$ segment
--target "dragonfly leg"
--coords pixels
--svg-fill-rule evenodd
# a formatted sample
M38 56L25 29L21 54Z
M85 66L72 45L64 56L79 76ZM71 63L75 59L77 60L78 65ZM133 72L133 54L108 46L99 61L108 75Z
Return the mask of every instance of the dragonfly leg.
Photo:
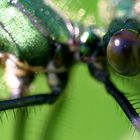
M52 92L48 94L44 93L30 96L23 97L15 99L0 101L0 111L2 110L6 110L14 108L17 108L29 106L43 104L52 104L57 101L58 98L62 92L67 82L67 73L63 72L65 73L53 74L58 78L58 82L59 81L57 85L51 85L52 91Z
M139 115L131 104L122 92L118 90L115 86L111 81L109 75L107 71L98 69L95 67L93 63L91 64L89 64L89 70L92 76L103 83L104 84L106 89L108 92L116 101L120 106L128 118L138 131L140 132L140 119Z

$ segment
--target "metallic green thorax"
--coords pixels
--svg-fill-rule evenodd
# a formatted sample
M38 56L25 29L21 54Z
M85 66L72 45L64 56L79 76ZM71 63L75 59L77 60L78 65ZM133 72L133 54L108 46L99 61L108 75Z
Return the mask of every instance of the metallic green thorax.
M29 14L36 20L36 23L41 24L42 28L46 31L47 31L50 37L60 42L65 43L63 42L67 43L69 40L69 39L71 36L70 27L71 29L70 24L71 24L68 19L67 19L60 14L59 11L55 11L57 10L57 7L55 7L55 9L48 3L44 3L44 1L42 0L18 0L18 3L23 6L23 7L27 12Z
M0 0L0 52L5 52L13 54L21 60L27 63L32 66L45 66L50 60L54 61L57 67L65 66L67 67L74 60L87 60L92 55L95 50L98 50L100 40L91 28L85 28L76 23L72 23L56 11L56 9L52 8L49 4L45 4L42 0L8 0ZM74 57L75 52L70 50L70 46L75 47L74 50L79 53L79 57ZM79 52L76 51L79 49Z
M0 51L3 52L7 52L11 53L15 55L19 58L33 66L45 65L50 58L51 54L51 47L46 37L40 32L39 32L31 22L27 16L22 13L19 9L15 7L10 3L9 4L8 0L0 0L0 23L5 26L0 26ZM37 9L39 2L41 5L41 1L37 2L32 2L38 5L33 5L33 6L26 4L27 1L25 1L24 4L29 8L28 6L31 6L34 10L38 10ZM50 17L54 15L52 15L51 14L47 17L46 18L45 16L46 20L50 20ZM55 21L53 21L48 24L49 28L51 24L56 22ZM52 19L54 20L52 17L51 21Z

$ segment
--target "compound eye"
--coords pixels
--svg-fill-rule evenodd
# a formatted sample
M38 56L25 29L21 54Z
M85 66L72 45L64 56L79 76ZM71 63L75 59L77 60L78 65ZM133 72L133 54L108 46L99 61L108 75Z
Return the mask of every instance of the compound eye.
M113 67L115 71L122 75L127 76L134 76L140 73L140 37L139 33L133 30L123 29L114 34L110 40L108 45L107 48L107 57L109 64Z

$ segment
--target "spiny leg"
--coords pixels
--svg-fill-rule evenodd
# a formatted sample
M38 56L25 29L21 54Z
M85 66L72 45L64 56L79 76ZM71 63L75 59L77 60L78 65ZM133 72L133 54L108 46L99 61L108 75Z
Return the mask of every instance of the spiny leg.
M140 118L138 114L132 105L129 101L124 95L123 93L119 91L111 81L109 75L107 71L102 69L97 69L99 68L95 67L93 63L90 63L89 66L89 70L92 76L104 84L108 92L116 101L120 106L125 113L128 118L138 131L140 132Z
M57 74L53 73L53 75L57 78L58 82L57 84L51 85L50 83L51 89L52 87L52 92L49 94L41 94L30 96L14 99L10 100L0 101L0 111L3 110L5 110L15 108L25 107L34 105L45 104L53 104L58 98L62 92L67 82L68 74L67 72L62 72L64 73L59 73Z

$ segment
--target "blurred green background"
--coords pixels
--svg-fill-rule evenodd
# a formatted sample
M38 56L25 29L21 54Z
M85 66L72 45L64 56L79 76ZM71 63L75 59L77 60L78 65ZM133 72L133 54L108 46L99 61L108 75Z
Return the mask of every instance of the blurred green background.
M138 139L138 135L132 127L128 120L124 114L114 100L109 96L104 87L105 86L92 78L89 74L87 66L84 64L78 64L71 69L69 82L65 91L62 96L57 103L52 106L44 105L31 107L20 109L9 110L4 112L0 112L0 139L7 140L73 140L130 140ZM61 9L65 15L73 20L77 20L87 25L93 23L101 27L106 27L110 20L111 14L105 10L108 1L106 0L54 0L55 5ZM139 77L133 77L134 82L132 83L131 79L127 78L122 78L115 74L113 74L112 79L120 90L131 93L137 93L139 85ZM31 88L32 93L36 92L42 92L49 91L45 77L40 73L35 80ZM0 92L1 96L6 96L3 94L7 94L8 89L5 85L5 83L2 79L0 82ZM1 78L3 75L3 70L1 70Z

